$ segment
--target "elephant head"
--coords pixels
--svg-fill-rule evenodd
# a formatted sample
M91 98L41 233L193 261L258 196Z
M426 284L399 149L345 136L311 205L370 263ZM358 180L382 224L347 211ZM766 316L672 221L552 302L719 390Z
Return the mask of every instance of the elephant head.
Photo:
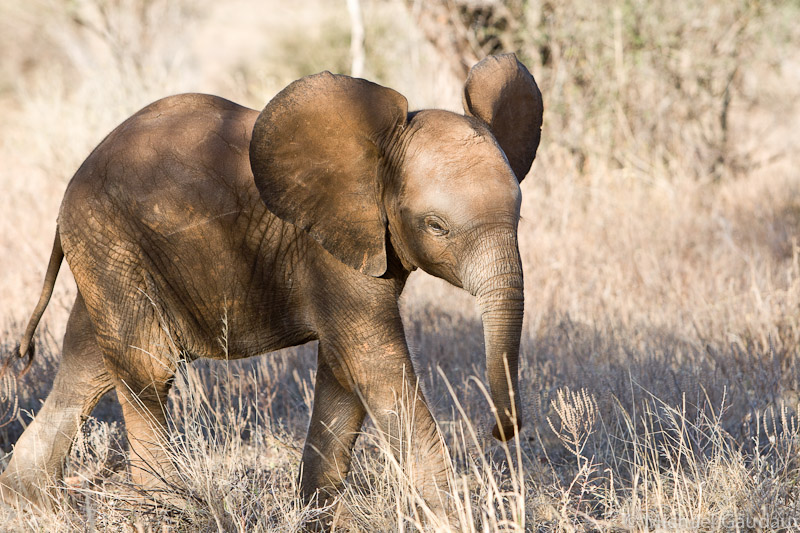
M519 184L531 167L539 141L542 121L542 97L532 76L513 54L486 58L471 69L463 91L464 115L434 109L408 113L406 98L394 91L367 81L325 72L298 80L287 87L266 106L255 123L250 148L250 161L256 184L269 211L304 230L336 259L367 276L385 277L419 268L475 295L481 309L486 345L487 372L500 423L494 430L495 438L508 439L516 433L512 412L519 416L517 382L518 355L523 315L523 277L517 238L521 197Z

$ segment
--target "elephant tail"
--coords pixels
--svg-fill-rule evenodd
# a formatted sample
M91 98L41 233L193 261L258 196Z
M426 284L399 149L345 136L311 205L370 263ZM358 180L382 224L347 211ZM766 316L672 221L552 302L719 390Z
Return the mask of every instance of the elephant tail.
M27 356L29 360L20 375L24 375L30 368L33 362L35 350L34 333L50 300L64 255L61 243L60 234L57 228L41 294L37 305L29 321L22 339L0 370L0 378L4 374L15 354L19 358Z

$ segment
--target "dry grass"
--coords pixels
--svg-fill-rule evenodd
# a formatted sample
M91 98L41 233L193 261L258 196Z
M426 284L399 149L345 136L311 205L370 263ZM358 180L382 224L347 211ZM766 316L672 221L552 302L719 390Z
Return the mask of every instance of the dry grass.
M521 237L527 304L521 375L526 425L519 440L506 447L492 441L483 388L483 346L479 319L470 296L424 274L413 273L403 300L403 312L423 387L449 444L454 467L454 513L465 530L715 531L799 528L800 342L800 135L800 43L797 2L711 2L599 4L512 3L524 18L510 37L537 77L547 105L542 146L530 177L525 181ZM60 199L69 177L101 137L134 110L162 95L185 90L212 92L258 108L295 77L323 69L347 71L349 42L345 2L228 2L145 0L118 2L39 0L0 5L0 162L0 250L0 297L4 303L2 349L9 352L38 296ZM315 512L296 500L296 473L313 393L313 347L301 347L245 362L199 362L181 372L171 397L171 452L185 479L173 490L188 501L184 509L135 505L124 475L124 442L116 399L105 398L75 444L66 473L80 489L63 491L60 511L39 515L0 510L3 528L20 531L149 530L294 531ZM413 107L459 108L459 89L446 59L425 42L403 2L365 1L367 76L406 93ZM420 527L424 513L402 471L369 428L357 449L353 475L342 500L354 530L410 531ZM75 289L64 273L38 338L41 348L33 370L25 377L0 383L0 445L6 452L47 393L59 356L59 341Z

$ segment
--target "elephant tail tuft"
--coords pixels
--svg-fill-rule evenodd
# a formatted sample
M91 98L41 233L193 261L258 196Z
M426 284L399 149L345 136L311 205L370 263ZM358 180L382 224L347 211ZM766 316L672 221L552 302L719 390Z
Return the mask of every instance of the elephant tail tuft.
M34 333L50 300L64 255L59 232L57 227L50 258L45 277L44 283L38 304L32 314L24 334L20 342L0 369L0 378L4 375L15 354L19 359L27 356L28 360L20 375L24 375L32 366L35 350Z

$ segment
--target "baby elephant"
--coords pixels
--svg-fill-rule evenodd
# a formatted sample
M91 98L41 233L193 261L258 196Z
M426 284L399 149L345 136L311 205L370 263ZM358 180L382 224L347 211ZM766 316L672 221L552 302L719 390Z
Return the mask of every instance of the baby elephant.
M49 299L62 260L66 258L79 289L66 329L60 367L46 402L15 445L11 461L0 477L1 500L46 505L75 435L101 396L114 387L123 410L130 447L130 475L147 490L177 476L164 448L165 403L179 359L248 357L319 340L313 410L302 459L301 496L326 502L335 495L348 474L353 446L367 412L391 443L401 437L394 413L401 407L412 413L413 481L432 508L443 510L448 469L444 443L423 397L414 394L416 379L397 303L410 272L419 268L475 295L482 312L488 378L497 412L496 439L510 439L519 428L518 359L523 313L523 277L517 235L521 197L519 184L535 159L542 122L542 96L530 72L511 54L485 58L470 71L463 92L464 115L438 110L409 111L402 94L365 80L325 72L296 80L269 102L261 113L212 95L190 94L167 97L144 108L111 132L86 159L69 183L59 213L54 244L40 300L21 342L18 355L33 357L31 339ZM227 319L227 350L221 348L222 320Z

